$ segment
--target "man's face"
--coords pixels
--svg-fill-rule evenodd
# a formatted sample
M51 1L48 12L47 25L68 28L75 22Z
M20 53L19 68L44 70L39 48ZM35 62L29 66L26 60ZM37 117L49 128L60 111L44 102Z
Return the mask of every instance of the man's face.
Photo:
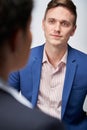
M63 7L57 7L55 8L49 9L46 15L46 17L43 21L43 28L46 39L46 43L49 44L55 45L56 46L68 44L67 43L71 35L72 36L74 34L76 27L74 24L75 16L67 9Z

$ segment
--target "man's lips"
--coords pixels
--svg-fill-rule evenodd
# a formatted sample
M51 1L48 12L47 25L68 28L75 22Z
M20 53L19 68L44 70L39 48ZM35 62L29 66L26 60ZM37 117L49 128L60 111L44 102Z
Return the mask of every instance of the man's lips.
M58 38L63 37L61 35L53 34L50 35L53 37Z

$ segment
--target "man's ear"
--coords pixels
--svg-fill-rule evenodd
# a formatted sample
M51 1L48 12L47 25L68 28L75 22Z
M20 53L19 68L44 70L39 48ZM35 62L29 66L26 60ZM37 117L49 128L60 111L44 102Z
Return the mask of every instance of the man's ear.
M71 36L73 36L76 30L77 26L75 24L71 33Z
M20 40L22 39L20 39L22 35L20 34L22 34L22 30L20 29L16 31L15 31L11 37L10 40L10 48L12 52L16 52L15 51L17 47L19 43L20 45Z
M42 21L42 28L44 31L44 18Z

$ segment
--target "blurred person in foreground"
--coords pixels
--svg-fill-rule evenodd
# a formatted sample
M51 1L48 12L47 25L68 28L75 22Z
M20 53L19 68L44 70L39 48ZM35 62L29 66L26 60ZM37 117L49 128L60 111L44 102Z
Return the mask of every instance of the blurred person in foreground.
M26 64L25 68L16 72L11 74L9 78L9 83L19 91L32 103L33 107L37 107L44 112L54 117L58 118L65 123L66 129L67 130L86 130L87 128L87 118L86 114L83 110L83 105L87 92L87 55L73 48L69 45L69 40L74 34L76 30L76 26L77 16L76 6L73 2L72 0L51 0L48 4L46 9L44 18L42 22L42 25L46 40L45 44L31 49L30 58L27 65Z
M31 109L32 107L31 103L21 95L14 89L11 87L7 85L7 81L9 73L13 71L17 70L24 67L24 66L27 62L28 57L29 55L29 51L31 44L32 37L31 35L30 28L31 18L31 14L33 6L33 0L0 0L0 130L63 130L63 127L60 121L55 118L53 118L43 113L39 110L33 109L34 110Z

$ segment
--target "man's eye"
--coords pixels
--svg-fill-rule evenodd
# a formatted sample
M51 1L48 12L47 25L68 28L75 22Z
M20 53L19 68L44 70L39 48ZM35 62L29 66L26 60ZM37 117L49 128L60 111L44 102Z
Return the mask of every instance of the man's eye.
M68 27L70 24L71 23L65 22L61 22L61 25L65 27Z
M55 23L55 21L53 20L49 20L47 21L51 24Z

